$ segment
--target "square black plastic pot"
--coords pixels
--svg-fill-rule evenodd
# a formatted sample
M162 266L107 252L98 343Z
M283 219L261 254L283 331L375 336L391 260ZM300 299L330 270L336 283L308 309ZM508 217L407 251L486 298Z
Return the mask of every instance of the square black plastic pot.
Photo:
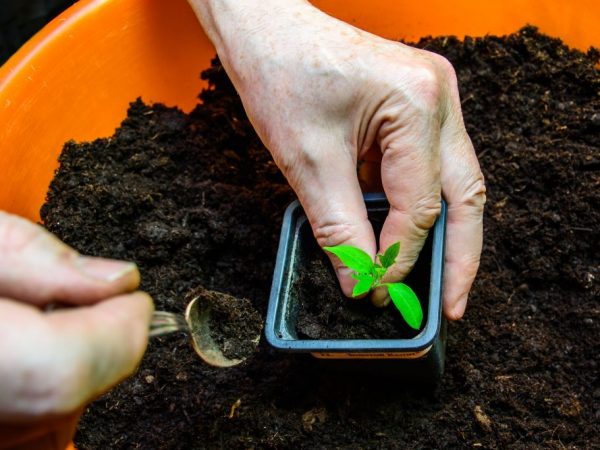
M294 297L292 285L298 272L307 262L306 254L317 245L305 214L297 200L288 206L284 216L267 315L265 331L266 337L271 346L282 351L311 354L320 360L326 369L400 377L426 383L436 382L442 375L444 368L446 337L446 323L442 316L442 283L446 218L446 206L442 203L442 210L411 273L405 282L414 288L422 302L424 313L424 325L416 337L404 339L330 339L324 340L304 339L299 337L296 328L300 300ZM389 204L383 194L366 194L364 198L370 220L378 236L389 209Z

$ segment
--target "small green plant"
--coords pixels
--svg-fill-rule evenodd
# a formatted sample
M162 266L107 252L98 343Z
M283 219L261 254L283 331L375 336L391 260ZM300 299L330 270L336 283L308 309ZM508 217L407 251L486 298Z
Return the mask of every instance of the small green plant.
M353 290L353 298L367 293L371 290L381 286L385 286L393 303L409 326L414 329L418 330L422 324L423 314L421 304L414 291L406 283L397 282L391 283L381 281L389 268L393 265L400 250L400 242L396 242L387 248L384 253L377 255L379 262L374 262L370 256L362 250L353 246L341 245L330 247L324 247L325 250L335 255L349 268L355 272L351 275L358 281Z

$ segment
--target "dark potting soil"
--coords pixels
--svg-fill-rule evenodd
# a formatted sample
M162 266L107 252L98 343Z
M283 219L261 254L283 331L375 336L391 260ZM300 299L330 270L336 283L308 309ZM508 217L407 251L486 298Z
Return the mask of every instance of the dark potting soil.
M289 309L297 317L295 323L290 319L290 325L294 326L298 339L411 339L418 335L427 322L428 314L432 249L432 236L429 236L411 272L403 281L412 288L420 302L423 312L423 323L420 330L412 329L391 302L384 308L374 307L368 296L358 299L349 299L344 296L339 285L333 268L326 254L322 251L313 235L308 222L304 222L298 231L300 243L295 253L296 257L294 272L291 277L289 297L293 304ZM367 211L376 236L380 233L387 215L387 211L376 209L370 210L367 203Z
M237 298L227 294L206 289L202 287L198 287L190 292L186 297L191 301L195 299L199 311L208 311L207 319L208 331L213 342L225 358L233 360L248 358L255 352L262 329L263 321L261 316L248 299ZM200 334L207 328L198 322L191 325L192 336Z
M242 365L229 369L213 369L200 361L182 334L153 339L137 374L94 402L84 413L75 441L80 449L291 448L598 448L600 391L597 379L600 329L598 244L600 160L600 80L597 51L579 53L528 28L505 38L465 39L464 43L450 37L423 40L416 45L447 55L457 70L466 125L479 156L488 190L482 263L464 320L449 325L446 372L438 389L427 393L372 377L331 376L310 356L281 354L261 341L257 353ZM264 317L283 210L294 196L253 131L223 70L216 64L205 73L212 86L200 96L203 102L189 116L173 108L134 102L125 121L112 138L66 145L42 215L45 226L83 253L135 260L142 271L142 288L152 294L159 309L183 311L186 293L197 285L249 299Z
M290 298L297 300L297 320L294 325L299 339L410 339L415 337L420 331L411 329L391 302L387 308L374 307L368 296L358 299L348 299L343 295L332 267L326 255L320 248L313 236L309 226L305 223L306 229L301 231L307 235L303 240L302 252L298 256L297 273L292 274ZM421 303L424 314L424 325L427 320L427 313L430 275L431 243L427 242L411 274L403 281L415 291ZM376 218L372 213L370 219L377 234L386 216L379 212Z
M298 298L299 306L298 319L296 328L300 339L394 339L410 338L415 335L404 322L400 313L391 306L386 308L375 308L367 297L360 299L349 299L343 296L333 270L326 256L322 252L305 266L301 268L292 288L294 293L293 297Z

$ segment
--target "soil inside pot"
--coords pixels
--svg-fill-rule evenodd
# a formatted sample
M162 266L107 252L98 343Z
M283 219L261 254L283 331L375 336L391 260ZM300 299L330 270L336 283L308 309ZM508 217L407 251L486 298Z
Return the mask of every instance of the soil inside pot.
M307 222L300 229L300 242L298 269L292 280L290 299L294 302L297 313L296 331L299 339L409 339L414 337L420 332L409 327L395 307L391 304L384 308L375 308L367 297L360 299L349 299L344 296L328 258L318 245ZM424 312L423 327L427 320L427 312L429 301L430 262L432 253L430 237L426 243L415 266L408 277L404 280L416 293L421 303ZM376 211L368 215L376 233L380 232L387 213Z
M297 326L298 338L303 339L397 339L411 337L415 335L405 323L398 312L393 307L385 308L377 308L373 306L368 298L350 300L344 296L339 287L335 275L327 257L320 255L299 271L293 296L298 299L299 309Z
M368 377L355 380L326 376L311 357L281 354L261 342L257 353L244 364L223 371L201 363L184 336L172 335L153 340L137 374L94 402L84 413L75 442L79 449L121 448L168 449L221 448L588 448L598 442L599 393L597 383L600 326L598 253L600 92L597 51L575 52L529 28L507 37L424 39L416 45L447 55L457 70L466 126L476 148L487 181L488 201L484 220L485 236L481 265L464 320L449 326L445 379L436 391L424 394L407 386L387 385ZM110 139L66 145L42 215L45 226L82 253L135 260L142 271L142 288L153 296L158 308L182 313L185 295L197 285L249 299L264 318L283 211L294 195L251 128L239 100L221 67L217 63L203 75L211 80L211 89L201 94L202 103L189 116L171 107L133 102L126 120Z

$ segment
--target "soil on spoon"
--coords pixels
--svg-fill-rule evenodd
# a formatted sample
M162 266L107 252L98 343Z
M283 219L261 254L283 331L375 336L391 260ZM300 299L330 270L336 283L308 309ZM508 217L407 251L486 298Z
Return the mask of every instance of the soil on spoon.
M208 312L207 321L210 338L225 358L232 360L243 360L251 356L256 349L263 326L263 318L255 309L250 300L235 297L224 293L208 290L202 287L197 287L186 296L191 301L195 298L200 310ZM191 324L192 337L202 333L204 328L197 322Z
M485 238L480 270L463 320L449 325L445 376L437 390L427 393L369 378L329 377L313 358L276 352L262 341L253 357L232 369L216 369L201 362L183 335L171 335L153 340L136 374L92 404L84 413L75 441L79 449L330 448L592 448L598 446L600 392L597 379L600 330L598 236L600 217L599 183L600 81L597 50L580 53L527 27L511 36L458 40L451 37L421 40L417 45L446 55L457 69L465 122L487 181L488 201L484 219ZM127 118L112 138L66 145L42 215L45 226L83 253L134 260L140 266L143 288L153 296L159 309L183 313L185 295L197 285L249 299L264 318L283 211L294 195L253 131L234 90L218 62L204 72L212 87L201 94L202 104L189 114L161 105L132 104Z

